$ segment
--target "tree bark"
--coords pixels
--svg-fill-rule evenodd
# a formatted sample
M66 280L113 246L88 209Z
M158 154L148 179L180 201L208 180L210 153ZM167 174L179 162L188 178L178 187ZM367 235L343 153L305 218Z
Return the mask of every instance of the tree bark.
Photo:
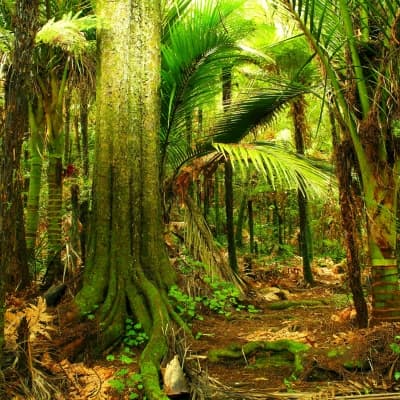
M95 157L93 181L93 204L91 226L97 227L90 230L87 264L85 271L83 286L75 299L81 314L95 311L100 328L98 346L100 351L106 349L123 336L126 318L131 315L142 325L149 339L140 359L140 366L146 395L149 400L169 398L159 388L159 365L167 350L165 331L176 316L170 309L166 295L169 286L175 282L175 274L169 262L162 236L162 226L158 152L159 147L160 109L160 60L161 20L159 0L126 0L115 2L100 0L97 4L97 14L102 23L98 30L100 56L97 80L97 104Z
M3 361L2 351L4 344L4 306L6 289L16 289L25 286L29 283L29 274L26 247L23 212L23 205L21 193L22 185L22 179L20 171L20 160L23 140L28 127L28 100L31 92L30 81L31 62L37 18L38 4L37 0L17 0L15 5L14 28L15 39L12 66L7 77L6 92L5 121L1 133L0 192L0 341L0 367Z
M30 141L30 173L27 205L26 218L26 237L28 260L33 262L34 260L36 245L37 233L39 222L39 210L40 194L42 171L43 161L42 163L44 143L43 145L44 129L43 109L39 105L34 109L33 105L29 105L29 122L31 134Z
M238 273L238 264L237 259L233 216L234 212L234 206L233 202L234 198L233 189L233 169L231 161L232 160L227 159L224 164L225 198L226 224L226 232L228 247L228 255L230 267L234 273ZM222 74L222 98L224 111L231 102L232 92L232 70L231 66L223 67Z
M299 245L301 252L303 263L303 274L305 282L312 284L314 280L311 267L312 257L312 238L309 221L308 200L306 194L299 190L298 191L298 204L299 218L300 238ZM305 137L307 128L305 114L305 108L306 104L304 96L301 96L292 102L292 114L294 125L296 152L301 155L305 155Z
M79 143L79 150L82 148L82 155L83 174L85 178L89 178L89 158L88 135L88 117L89 113L88 100L88 95L85 91L83 88L80 98L80 130L82 143L82 147L81 148L80 143L78 139L76 143Z
M329 107L329 114L331 126L332 141L334 149L335 163L337 166L337 174L339 186L339 199L342 218L342 224L345 234L347 270L350 288L353 296L353 300L356 311L356 320L359 328L364 328L368 326L368 310L363 291L361 279L361 270L359 250L360 246L356 221L359 217L359 213L356 207L357 202L352 179L353 158L351 148L349 154L349 148L344 144L339 142L339 136L336 127L336 122L332 107Z
M254 224L253 205L253 201L254 200L250 199L247 201L248 217L249 237L250 254L256 254L255 242L254 235Z
M226 221L226 231L228 246L228 252L229 264L233 272L238 273L238 265L236 253L236 249L234 227L234 223L233 216L234 212L233 195L233 168L230 160L226 160L224 164L225 168L225 199Z

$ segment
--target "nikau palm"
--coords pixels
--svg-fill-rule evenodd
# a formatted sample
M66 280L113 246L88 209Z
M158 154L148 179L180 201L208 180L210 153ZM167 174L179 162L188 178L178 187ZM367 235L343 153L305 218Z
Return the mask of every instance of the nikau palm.
M358 174L365 210L369 252L372 273L373 319L379 321L391 321L400 319L400 304L396 250L396 219L398 178L400 163L398 148L400 100L399 81L399 53L400 33L398 27L400 15L398 11L400 5L399 1L377 1L371 0L350 2L344 1L309 0L304 2L288 1L278 1L297 21L320 61L333 92L336 115L341 132L342 149L348 149L346 163L350 162L350 169Z
M217 170L217 165L230 156L226 147L222 153L215 143L238 143L257 128L271 121L286 104L304 92L304 88L290 83L272 86L266 84L263 89L242 89L243 93L235 98L232 104L225 104L225 111L221 104L221 71L249 62L255 65L262 64L268 56L261 57L259 52L244 50L238 44L238 39L251 30L248 24L229 23L232 13L242 2L221 1L216 8L211 3L205 2L188 9L181 20L176 20L175 25L171 24L168 34L164 34L163 50L161 152L162 167L161 176L163 181L168 176L167 182L174 181L174 177L181 175L177 180L177 190L182 196L182 182L187 180L187 172L190 167L195 175L203 170L208 172ZM307 177L320 175L314 170L311 174L302 175L305 171L312 172L311 167L305 168L305 161L292 155L282 156L284 152L279 153L280 157L274 158L278 153L264 144L259 143L251 150L242 152L246 159L239 157L241 167L253 157L254 162L264 174L274 174L271 178L276 183L280 179L287 185L286 177L291 175L290 184L292 188L306 185L308 190L313 187ZM203 122L207 118L208 124L202 128L202 135L189 135L191 141L188 145L188 122L200 109ZM197 235L191 234L186 237L201 237L205 227L198 226ZM202 241L196 243L207 243L210 251L215 252L207 239L208 235L204 235ZM207 115L205 111L213 108L218 110L213 116ZM317 183L322 189L321 182L325 180L326 188L327 176ZM191 220L187 225L195 229L195 224ZM194 202L190 200L187 206L193 209ZM204 156L204 161L195 161L191 167L191 160L198 160ZM209 159L208 155L219 153L219 157L215 156ZM228 274L223 271L222 275L226 278ZM193 210L186 215L194 215ZM185 164L185 170L179 172ZM234 152L236 161L238 154ZM206 254L204 250L198 254ZM193 243L187 243L191 248ZM265 157L267 151L270 155Z

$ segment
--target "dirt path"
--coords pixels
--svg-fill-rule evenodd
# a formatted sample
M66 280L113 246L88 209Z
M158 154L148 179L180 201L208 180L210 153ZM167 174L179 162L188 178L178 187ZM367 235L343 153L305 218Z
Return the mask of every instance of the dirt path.
M268 282L256 283L258 296L253 302L260 311L255 315L244 312L235 313L228 318L211 314L205 316L204 320L194 322L193 329L201 338L189 343L187 348L189 360L195 360L199 370L206 374L219 393L215 398L235 399L278 398L285 393L298 392L297 397L291 398L327 399L335 396L352 394L363 395L396 391L398 388L394 382L394 372L400 369L399 357L390 349L390 345L400 333L400 324L386 324L362 330L357 330L353 324L354 311L350 308L350 300L340 281L326 280L311 288L298 288L296 277L282 277L282 281L273 283L283 289L283 295L288 300L279 303L300 302L300 305L278 310L268 309L278 302L265 300L270 294ZM217 349L223 349L235 344L240 348L250 342L261 341L273 342L286 339L306 344L310 348L303 356L303 371L294 371L294 366L274 359L276 353L269 351L257 351L236 359L221 358L216 362L210 362L210 355ZM320 300L314 304L309 300ZM278 397L271 397L273 392Z

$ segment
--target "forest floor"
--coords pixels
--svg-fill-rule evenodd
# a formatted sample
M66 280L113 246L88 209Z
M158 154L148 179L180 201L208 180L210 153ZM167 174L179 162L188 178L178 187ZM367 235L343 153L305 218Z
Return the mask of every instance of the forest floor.
M393 343L398 343L400 338L400 323L386 323L363 329L357 329L355 325L355 311L352 307L351 297L345 283L345 275L340 273L341 267L333 264L330 260L324 260L322 266L314 268L315 285L307 287L302 280L298 260L294 259L281 269L274 268L273 280L268 272L273 269L259 268L253 279L247 280L255 296L251 302L260 311L256 313L237 312L229 316L210 314L193 325L194 331L201 333L200 339L191 342L188 348L189 358L197 359L202 371L206 371L210 382L214 382L214 398L225 399L328 399L347 395L343 398L371 398L378 399L389 398L387 393L393 393L390 398L400 398L400 385L396 384L396 371L400 370L399 355L392 350ZM296 370L293 364L293 355L284 350L278 351L265 350L256 344L257 349L246 354L249 343L277 342L290 347L287 343L303 343L309 348L300 354L302 366ZM230 352L220 352L220 349L242 349L242 355L235 359Z
M184 369L195 389L191 396L187 395L171 397L177 399L219 399L223 400L286 399L322 400L335 398L400 399L400 387L397 383L400 373L400 323L386 323L363 329L356 329L351 299L340 267L327 260L320 260L314 271L316 283L311 286L305 286L301 276L300 260L295 258L284 263L253 265L251 276L246 278L248 292L242 300L242 310L222 311L218 314L202 306L192 324L194 338L185 337L179 344L179 354L185 361ZM21 310L21 304L15 297L8 301L8 324L13 325L25 313L29 323L35 319L37 328L29 328L28 348L19 351L13 367L21 363L23 351L32 358L26 362L31 366L26 376L9 374L3 399L54 399L58 400L93 399L143 399L138 363L140 350L133 348L131 353L123 354L116 348L102 362L83 358L80 362L68 360L68 351L79 344L79 329L89 329L73 326L75 340L65 348L56 350L69 334L58 327L62 317L57 309L47 310L41 302ZM8 331L7 343L16 343L23 334L21 324L16 332ZM21 382L26 382L27 388L22 387Z

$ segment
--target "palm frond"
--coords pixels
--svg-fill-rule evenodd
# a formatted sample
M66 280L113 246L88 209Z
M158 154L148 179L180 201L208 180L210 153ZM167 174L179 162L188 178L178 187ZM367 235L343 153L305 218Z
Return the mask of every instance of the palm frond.
M163 126L170 126L175 115L173 111L177 109L179 104L196 101L200 103L199 96L208 93L208 98L214 97L217 89L210 91L219 80L221 63L239 54L239 50L235 45L236 38L233 32L227 30L224 24L227 17L234 9L232 4L228 7L220 7L212 8L201 3L195 7L191 8L181 20L169 29L169 39L163 43L162 56L162 88L163 100L168 106L163 108L171 111L164 116L168 119ZM203 91L195 90L202 87Z
M260 91L248 91L241 101L233 102L225 111L220 111L215 118L215 122L209 132L202 138L198 139L196 144L189 150L186 144L187 153L183 152L185 147L182 143L180 153L181 157L171 158L171 162L173 170L178 170L180 166L192 159L209 153L215 151L213 143L237 143L251 133L273 121L275 116L294 98L300 94L305 94L305 87L293 85L278 89L270 88ZM184 129L184 127L178 126L173 129Z
M222 65L226 65L233 62L248 61L250 56L237 46L235 41L241 36L238 32L244 33L242 29L232 30L228 22L228 18L243 0L218 2L218 6L210 2L196 2L187 7L184 14L168 27L169 31L162 48L162 86L161 145L163 161L167 156L167 152L174 146L178 145L183 149L189 145L186 140L187 130L187 119L196 108L209 107L220 94L221 86L220 82ZM254 54L250 57L255 58Z
M262 125L270 123L282 108L290 101L297 96L305 93L304 87L294 85L281 88L268 88L264 90L250 91L246 92L244 100L233 103L227 108L225 112L221 113L216 124L214 126L212 131L200 146L210 144L210 141L220 143L237 143L256 128Z
M297 1L295 0L276 0L275 2L279 10L282 10L285 14L289 13L299 25L300 29L306 36L308 40L312 39L315 45L330 58L339 59L342 55L342 50L346 39L345 34L342 28L342 22L339 15L336 1L314 0Z
M80 12L74 15L70 12L57 21L53 18L46 23L37 33L35 39L38 44L43 43L54 47L58 47L67 52L77 55L83 53L88 48L89 43L84 34L85 31L96 28L96 18L94 15L80 16Z
M171 27L173 27L184 15L187 9L193 1L191 0L164 0L162 6L162 19L163 17L162 24L162 43L168 43L169 37L171 31Z
M288 151L284 148L272 142L257 142L253 144L232 144L214 143L213 145L216 150L232 161L234 168L238 167L243 177L247 176L247 171L250 165L261 175L274 190L280 189L289 190L297 189L310 196L318 196L325 195L332 188L333 180L333 175L317 168L304 157Z

